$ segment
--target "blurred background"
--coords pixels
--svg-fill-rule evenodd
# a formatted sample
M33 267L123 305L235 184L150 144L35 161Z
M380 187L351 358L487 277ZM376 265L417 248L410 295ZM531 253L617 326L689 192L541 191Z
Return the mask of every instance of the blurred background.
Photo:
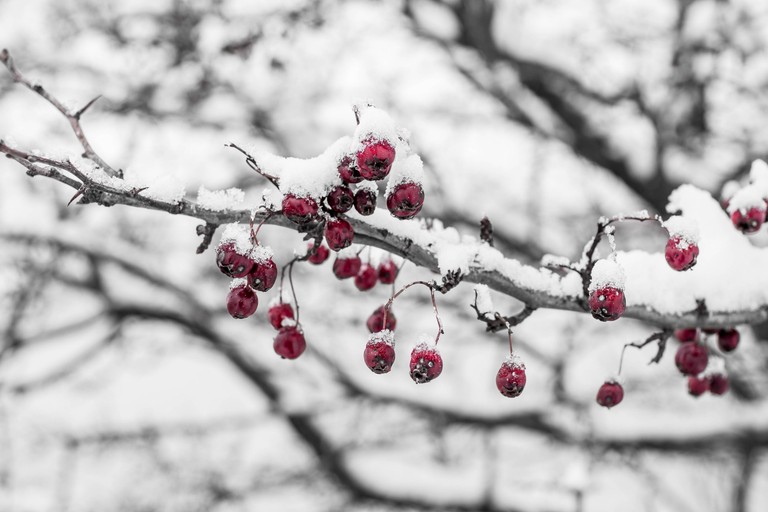
M3 158L0 162L0 512L174 511L762 511L768 509L768 329L741 327L742 345L727 361L732 387L728 396L691 398L668 352L659 365L647 365L656 350L628 351L624 363L626 400L611 411L593 402L599 385L616 371L623 343L644 340L655 328L629 319L603 325L584 314L539 310L514 331L517 349L527 366L528 382L524 395L511 401L497 393L493 378L508 349L505 333L487 334L471 309L472 286L464 284L438 299L446 332L440 343L446 369L437 381L416 387L407 375L407 353L420 334L435 332L428 294L416 288L397 301L399 356L390 375L373 375L362 362L367 316L389 296L388 286L361 293L323 266L300 265L294 273L309 350L297 361L280 360L272 351L273 331L264 314L275 287L250 320L233 320L223 307L229 281L216 269L212 250L197 256L196 220L125 207L65 206L73 191L44 178L29 179L19 165ZM143 183L196 191L240 187L253 204L267 186L225 142L297 157L311 157L354 129L353 104L372 101L408 130L427 167L425 215L463 232L476 234L484 214L494 222L497 247L509 256L535 265L545 253L577 258L601 215L663 209L676 185L690 182L717 195L727 180L742 179L752 159L768 154L768 3L745 0L131 0L0 0L0 46L10 49L20 70L74 108L103 95L82 121L94 148L107 162ZM39 97L12 82L5 70L0 73L0 137L23 148L57 156L81 152L66 120ZM618 229L620 249L664 250L665 233L644 224ZM306 244L295 232L267 226L259 234L281 265ZM493 294L497 310L509 315L522 309L516 300ZM433 277L406 263L399 282Z

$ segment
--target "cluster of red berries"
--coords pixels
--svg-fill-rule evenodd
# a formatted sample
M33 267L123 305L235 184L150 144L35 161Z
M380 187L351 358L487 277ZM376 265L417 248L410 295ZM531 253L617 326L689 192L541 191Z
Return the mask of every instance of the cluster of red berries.
M225 234L216 251L216 259L217 265L221 272L234 279L227 298L227 309L231 316L240 319L246 318L254 314L258 306L258 298L255 291L265 292L273 287L277 277L277 267L273 260L269 249L261 245L256 241L243 236L231 238Z
M683 375L688 377L688 391L693 396L699 396L708 391L716 395L723 395L729 388L729 382L726 374L716 367L709 369L711 348L707 345L707 339L716 336L717 340L717 346L722 353L729 353L736 349L740 340L740 333L735 329L707 329L699 330L691 328L675 330L675 337L682 343L675 354L675 362L678 369Z

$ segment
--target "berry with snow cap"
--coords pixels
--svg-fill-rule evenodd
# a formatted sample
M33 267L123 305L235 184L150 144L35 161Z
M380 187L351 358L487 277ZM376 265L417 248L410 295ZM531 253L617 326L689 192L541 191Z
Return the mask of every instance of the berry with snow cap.
M387 207L391 214L400 219L410 219L419 213L424 203L424 191L420 184L412 182L405 182L397 185L388 193L386 201Z
M740 335L737 329L723 329L718 332L718 346L720 350L727 353L732 351L736 349L739 343L740 339Z
M262 261L257 261L248 276L249 285L257 291L265 292L272 288L275 284L278 272L278 268L272 259L269 258Z
M698 246L694 243L692 243L679 236L674 236L669 238L665 250L665 258L670 267L677 271L683 271L691 269L696 263L699 252Z
M397 323L396 317L391 309L386 316L386 324L384 326L385 306L380 306L370 315L366 323L367 327L372 334L383 330L394 331L396 327Z
M378 275L376 269L369 264L366 263L361 266L360 270L354 279L355 286L361 291L366 291L372 289L378 281Z
M518 396L523 392L526 382L526 376L525 365L515 356L509 356L502 364L497 373L495 382L498 390L504 397L514 398Z
M216 249L216 262L218 267L221 272L230 277L237 278L243 278L253 269L254 261L248 255L238 252L237 244L233 241L222 241Z
M258 298L255 292L245 283L243 282L232 287L228 294L226 302L228 312L233 318L240 319L246 318L254 314L258 306Z
M326 222L324 233L325 239L330 249L338 252L340 250L350 246L354 237L354 231L351 224L347 220L338 218L340 219L331 219Z
M734 211L731 215L732 222L735 227L744 233L753 233L759 230L765 220L766 214L766 208L753 207L746 210L740 209Z
M592 269L589 290L588 303L592 316L601 321L614 321L623 315L626 307L626 301L623 290L625 278L623 270L614 260L602 260L596 261Z
M315 265L319 265L325 262L328 258L330 254L330 251L327 246L320 244L315 252L309 256L308 261ZM314 242L309 242L308 246L308 250L312 250L314 246Z
M376 209L377 196L375 192L368 188L361 188L356 191L354 198L354 206L356 211L360 214L366 216L372 215Z
M675 363L680 372L684 375L693 376L698 375L705 370L709 358L707 348L695 342L682 344L678 349L675 356Z
M333 265L333 271L335 276L339 279L344 279L351 278L357 275L362 265L361 259L357 256L353 256L349 257L337 257Z
M399 269L395 263L390 258L388 260L381 262L378 267L378 280L383 284L390 284L394 283L398 274Z
M268 318L272 327L278 330L282 328L283 324L286 319L294 319L294 312L292 307L289 303L278 302L270 307L268 311Z
M363 181L363 177L359 173L357 168L353 165L353 161L351 157L344 157L337 167L338 172L342 180L343 181L348 184L355 184Z
M412 350L410 361L410 375L413 381L418 384L427 383L435 379L441 374L443 367L443 363L442 358L436 348L425 342L421 342Z
M328 205L333 212L341 214L341 213L345 213L352 209L356 198L348 186L341 185L332 189L326 198Z
M301 225L306 224L316 218L318 211L318 206L316 201L311 197L298 197L292 194L286 194L283 199L282 204L282 212L287 218L296 224Z
M622 385L617 380L609 379L604 382L599 389L596 398L598 404L609 409L619 404L623 400L624 392Z
M306 350L306 341L302 332L298 326L287 326L281 328L274 340L273 347L274 351L284 359L296 359Z
M364 179L376 181L385 178L389 173L395 158L395 148L387 141L370 138L363 141L363 147L357 152L356 157L357 167L360 174Z
M395 359L394 338L391 331L387 330L371 334L365 348L363 356L366 366L373 372L377 374L388 373L391 369Z

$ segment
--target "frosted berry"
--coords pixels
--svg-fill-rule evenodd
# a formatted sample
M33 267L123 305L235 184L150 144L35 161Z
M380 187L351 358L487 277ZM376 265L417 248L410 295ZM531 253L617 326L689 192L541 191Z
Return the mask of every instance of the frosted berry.
M312 197L298 197L292 194L286 194L283 199L282 204L282 212L288 219L297 224L302 225L311 221L317 216L318 210L317 202Z
M231 316L237 319L244 319L254 314L258 305L258 298L255 292L246 284L241 284L230 289L226 302L228 311Z
M413 350L411 354L410 365L410 375L413 381L418 384L427 383L435 379L441 374L443 367L443 361L438 351L434 348L429 346L424 343L420 343Z
M380 306L370 315L366 323L368 328L371 333L379 332L385 329L391 331L395 330L397 323L396 318L391 308L387 315L386 322L386 327L384 324L384 316L385 306Z
M257 291L265 292L272 288L275 284L278 272L278 268L272 259L270 258L263 261L257 262L248 276L249 285Z
M680 372L684 375L695 376L701 373L706 368L708 361L708 353L706 347L696 343L684 343L678 349L675 356L675 363Z
M366 366L374 373L379 374L388 373L391 369L395 359L395 351L392 344L383 339L373 337L367 343L363 355Z
M351 245L354 235L354 231L350 223L344 219L331 219L326 222L324 233L325 239L330 249L338 251Z
M303 353L306 348L306 341L302 332L297 326L288 326L280 329L274 340L273 347L275 352L282 357L286 359L296 359Z
M337 169L340 176L343 181L348 184L355 184L363 181L363 178L358 171L358 170L353 164L353 160L349 157L344 157L339 165Z
M696 397L700 396L709 390L710 384L708 377L704 377L688 376L688 391L690 395Z
M378 278L377 272L375 268L369 264L363 264L360 270L354 280L355 286L361 291L367 291L374 287L377 282Z
M353 277L357 275L362 265L361 259L356 256L345 258L337 257L333 265L333 271L335 276L339 279L345 279Z
M356 155L358 171L363 178L369 180L380 180L386 177L390 170L395 157L395 150L391 144L384 140L376 140L370 139L362 142L366 145Z
M522 363L509 359L503 362L496 376L496 385L501 394L506 397L513 398L518 396L523 392L526 382L526 376L525 367Z
M330 254L329 248L321 244L313 254L309 256L308 261L313 264L319 265L325 262L328 258ZM314 247L314 243L310 242L308 245L308 250L310 250Z
M733 225L738 229L744 233L752 233L758 231L765 220L766 214L766 210L758 207L754 207L747 210L737 210L732 213L731 218Z
M709 377L709 389L710 393L717 395L722 395L726 393L729 389L729 380L727 376L722 374L714 374Z
M378 277L379 281L383 284L390 284L394 283L399 271L399 269L395 263L391 260L387 260L380 263L378 267Z
M329 208L336 213L345 213L353 207L355 201L355 197L351 190L346 186L342 185L336 187L330 192L326 198Z
M739 332L735 329L721 329L718 334L718 345L720 349L724 352L730 352L736 349L738 345L740 340L740 336Z
M228 242L219 245L216 250L216 259L217 265L221 272L230 277L237 278L244 278L253 268L254 262L250 257L238 253L234 242Z
M394 187L387 197L386 201L387 207L391 214L396 217L402 219L410 219L419 213L424 202L424 192L421 185L411 182L405 182Z
M683 271L688 270L695 265L699 252L699 248L695 243L691 243L678 236L674 236L668 240L665 251L665 258L670 267L677 271Z
M294 312L292 307L290 304L281 302L270 307L268 311L268 318L272 327L278 330L282 328L284 319L294 319Z
M599 405L607 408L611 408L619 404L623 400L624 394L623 387L617 381L610 380L603 383L599 389L597 395L596 400Z
M588 301L592 316L601 321L612 321L621 317L625 310L626 306L626 302L623 290L609 286L596 289L590 293Z
M686 329L678 329L674 331L674 334L677 339L682 342L687 342L694 341L697 336L697 328L688 328Z
M365 216L371 215L375 212L376 208L377 197L374 191L364 188L356 191L354 198L354 206L357 212Z

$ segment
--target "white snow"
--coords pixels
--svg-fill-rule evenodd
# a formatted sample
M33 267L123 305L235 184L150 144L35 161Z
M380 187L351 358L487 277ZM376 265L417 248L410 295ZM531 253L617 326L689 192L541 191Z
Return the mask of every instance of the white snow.
M402 183L410 182L422 185L424 179L423 160L416 154L411 154L403 158L399 152L396 157L389 175L385 194L389 195L394 187Z
M236 253L248 256L257 263L263 262L273 258L274 254L272 249L268 246L260 245L255 245L252 243L250 226L237 223L227 224L223 231L220 243L234 242Z
M727 210L731 214L737 211L746 211L753 208L763 209L764 211L766 206L764 196L760 186L756 184L750 184L739 190L732 196L729 202Z
M239 205L243 203L245 196L244 192L240 189L236 188L231 188L224 190L219 190L211 191L201 185L198 192L196 201L200 207L216 211L222 211L236 209Z
M696 244L699 239L699 231L697 222L693 219L681 216L672 216L662 223L662 226L668 231L670 238L677 236L691 244Z
M610 287L621 289L625 289L626 276L621 264L616 261L609 259L601 259L596 262L592 270L589 291L594 292L597 288Z
M360 120L348 149L352 153L356 153L364 147L364 142L368 140L383 140L389 142L392 146L396 148L398 137L397 128L393 120L385 111L372 106L359 106Z
M484 314L494 312L494 307L488 286L483 284L477 284L474 288L476 295L476 304L479 311Z
M383 342L394 347L395 343L394 333L387 329L383 330L375 333L371 333L367 343L370 344L379 342Z

